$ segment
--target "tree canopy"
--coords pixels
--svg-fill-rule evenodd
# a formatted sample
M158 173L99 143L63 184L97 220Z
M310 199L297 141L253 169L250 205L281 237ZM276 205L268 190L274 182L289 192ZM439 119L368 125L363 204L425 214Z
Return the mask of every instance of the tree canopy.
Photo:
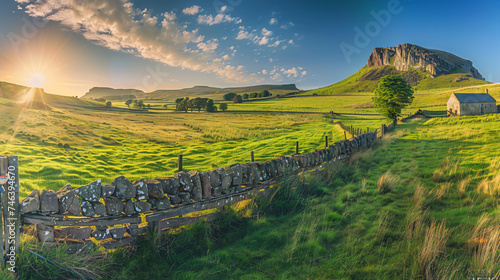
M241 95L237 95L233 98L233 102L236 103L242 103L243 101L243 99Z
M228 107L229 106L225 103L223 103L219 105L219 109L223 111L226 111Z
M217 111L217 107L215 106L213 101L212 99L208 99L207 103L205 108L206 112L215 112Z
M374 92L375 96L373 99L374 104L378 107L382 115L392 120L395 120L401 116L401 110L412 103L414 97L412 88L405 80L402 76L387 75L389 76L382 77L379 82L377 87Z
M223 95L223 99L227 101L232 101L236 95L236 93L228 93Z

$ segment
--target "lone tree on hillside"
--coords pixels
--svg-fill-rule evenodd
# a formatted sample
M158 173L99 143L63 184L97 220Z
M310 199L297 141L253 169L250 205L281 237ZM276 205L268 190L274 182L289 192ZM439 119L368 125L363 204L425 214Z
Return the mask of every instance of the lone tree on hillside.
M226 111L228 107L229 106L225 103L221 103L219 106L219 109L222 111Z
M389 76L382 77L379 82L377 87L374 92L375 96L373 99L374 104L378 107L382 115L394 121L401 115L401 109L411 104L414 98L411 86L406 82L404 78L400 76L388 75Z
M130 105L134 102L133 101L132 99L128 99L125 103L130 109Z
M246 99L244 100L249 99L249 94L246 93L242 95L243 99Z
M112 107L112 102L111 101L107 101L106 104L107 107Z

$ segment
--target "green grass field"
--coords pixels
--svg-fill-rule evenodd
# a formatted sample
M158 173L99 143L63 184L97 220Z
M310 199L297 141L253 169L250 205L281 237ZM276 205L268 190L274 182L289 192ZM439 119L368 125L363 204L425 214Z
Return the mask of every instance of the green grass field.
M128 176L133 179L145 178L150 179L160 176L173 176L177 169L177 158L180 153L184 155L184 169L204 171L238 162L243 163L250 161L250 151L254 151L256 161L263 161L282 155L288 155L295 152L295 141L299 141L301 151L307 152L324 147L325 136L329 136L330 141L337 141L344 137L340 126L332 124L320 115L267 113L259 114L248 112L239 114L231 113L206 114L192 113L116 112L103 110L73 109L56 109L49 111L23 109L15 104L4 104L0 106L3 113L0 117L0 149L2 153L20 155L21 197L28 195L34 188L51 188L56 190L69 183L77 187L100 178L106 183L121 175Z
M149 235L137 250L121 249L102 259L102 254L94 251L83 263L76 257L65 258L63 253L51 250L44 253L56 261L69 266L93 271L105 279L158 279L162 278L183 279L384 279L470 279L483 276L498 277L500 273L500 229L498 222L500 187L500 144L497 140L500 126L500 114L472 117L421 119L398 125L397 131L386 137L373 147L356 154L344 165L332 165L319 172L307 173L294 177L274 188L276 193L249 204L240 205L221 212L218 220L210 224L198 223L160 237ZM25 279L38 275L56 278L69 275L52 268L34 271L31 267L44 264L24 251L21 255L24 264L21 277ZM27 239L28 243L36 248L36 241ZM109 274L109 267L120 267Z

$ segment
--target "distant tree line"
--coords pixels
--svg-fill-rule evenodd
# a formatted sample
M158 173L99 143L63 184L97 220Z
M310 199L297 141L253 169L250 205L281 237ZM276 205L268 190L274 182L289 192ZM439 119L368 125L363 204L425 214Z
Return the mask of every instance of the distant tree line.
M239 95L235 93L228 93L222 96L225 101L232 101L235 103L242 103L244 99L245 100L256 98L268 97L273 95L268 90L264 90L258 93L256 92L250 94L246 93L242 95Z
M207 112L217 112L218 110L212 99L198 97L190 99L188 96L184 98L178 98L175 100L176 106L176 111L182 111L186 112L196 110L200 113L202 109ZM219 108L220 110L225 111L227 108L227 104L221 104Z
M151 105L149 104L146 105L143 100L132 99L128 99L125 103L130 109L130 105L133 105L134 108L144 109L149 108L147 109L151 108Z

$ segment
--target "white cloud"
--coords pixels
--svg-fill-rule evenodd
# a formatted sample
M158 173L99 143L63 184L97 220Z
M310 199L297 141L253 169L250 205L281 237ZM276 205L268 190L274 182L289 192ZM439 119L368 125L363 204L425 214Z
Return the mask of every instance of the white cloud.
M230 58L230 56L226 54L226 56L225 54L222 58L222 60L229 60Z
M262 36L268 36L266 37L272 36L273 32L265 28L264 27L261 31Z
M253 37L253 35L246 31L242 30L240 30L237 35L236 40L238 40L249 39Z
M218 14L214 17L211 15L199 15L198 18L198 23L201 24L206 24L211 26L217 24L223 23L226 22L230 23L233 22L236 24L238 24L242 22L242 20L236 17L231 17L230 15L222 14Z
M290 45L294 44L294 42L292 38L291 40L288 41L288 44L292 44Z
M183 9L182 11L184 14L193 15L197 14L202 11L201 7L196 5L193 5L193 6Z
M217 39L213 39L211 40L210 40L205 43L206 42L201 42L197 44L197 47L204 52L211 52L218 48L218 41Z
M289 25L290 27L294 27L296 25L291 21L290 20Z
M268 38L264 36L264 37L261 38L258 42L259 45L265 45L269 43L269 39Z
M280 28L283 29L288 29L288 26L286 25L281 25Z
M279 46L281 42L282 42L284 41L276 40L273 44L269 44L268 47L278 47Z
M273 63L271 62L273 62L273 58L269 58L269 62Z
M72 30L98 45L121 52L130 53L142 58L151 59L175 67L208 73L213 73L228 81L237 82L248 82L251 77L243 72L243 67L236 67L220 61L216 61L215 51L219 45L215 39L204 41L204 36L199 33L198 29L189 30L187 26L179 26L176 22L176 14L172 12L163 13L161 22L146 9L142 10L134 8L134 4L128 0L88 0L84 2L80 0L54 0L34 1L16 0L23 8L26 14L35 17L41 17L45 20L58 22L65 27ZM222 22L238 22L242 20L226 15L202 18L202 22L210 25ZM193 42L202 52L186 47Z
M295 78L297 78L299 75L304 76L307 74L307 71L301 71L304 69L301 67L293 67L289 69L280 68L282 69L280 70L283 74L287 76L287 78L291 78L292 76Z
M270 22L268 22L272 25L277 24L278 20L275 18L271 18Z
M268 70L262 70L262 74L267 75L268 74Z

